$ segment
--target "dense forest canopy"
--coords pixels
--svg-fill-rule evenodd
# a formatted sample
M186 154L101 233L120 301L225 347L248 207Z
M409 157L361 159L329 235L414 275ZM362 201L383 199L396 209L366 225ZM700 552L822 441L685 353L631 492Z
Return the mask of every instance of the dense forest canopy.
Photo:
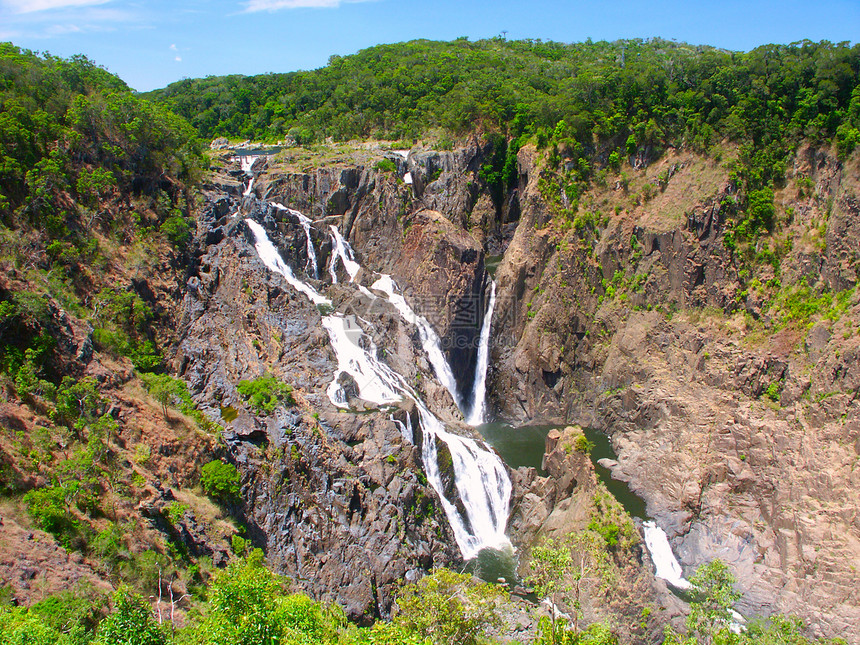
M372 47L348 57L332 56L328 66L311 72L185 79L149 95L188 119L204 137L226 136L275 140L290 135L300 143L318 138L415 138L436 127L457 135L477 128L499 131L514 138L525 133L552 136L562 121L568 134L588 147L594 141L639 144L687 143L705 148L723 137L749 141L760 147L785 139L838 137L844 149L853 148L860 125L860 91L856 91L860 69L860 45L804 41L787 45L767 45L742 53L657 39L566 44L536 40L508 41L500 38L471 42L464 38L449 42L417 41Z
M105 271L109 246L126 244L155 231L177 244L189 236L186 187L202 176L202 147L194 129L183 119L167 109L135 95L125 83L82 55L64 59L23 50L9 43L0 43L0 263L8 279L15 273L11 267L35 269L51 294L61 299L65 308L81 313L84 302L94 306L95 343L114 347L120 354L130 355L138 368L154 368L161 363L145 330L148 315L140 299L108 288L88 271L93 266ZM14 376L21 392L50 390L61 381L62 370L52 369L54 337L45 293L6 293L10 285L0 284L0 372ZM112 328L122 320L115 305L130 315L121 330Z
M25 217L35 224L43 223L61 229L71 222L75 202L85 204L102 191L131 189L138 193L156 188L165 176L177 180L188 179L200 165L200 148L194 131L185 121L169 111L133 94L124 82L83 56L64 59L22 50L9 43L0 43L0 216L7 225L12 223L12 214Z

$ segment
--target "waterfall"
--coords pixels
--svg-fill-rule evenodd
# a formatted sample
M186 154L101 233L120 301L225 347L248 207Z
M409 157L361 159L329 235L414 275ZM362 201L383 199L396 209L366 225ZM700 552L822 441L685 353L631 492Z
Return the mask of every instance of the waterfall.
M360 265L354 260L354 255L352 250L348 243L344 240L336 226L330 225L333 248L333 253L329 267L329 271L332 279L332 283L337 283L336 268L336 260L340 259L352 282L360 269Z
M331 301L320 294L311 286L296 278L291 269L281 258L275 246L271 243L262 226L250 218L245 220L254 235L255 239L255 247L258 254L268 268L282 275L290 285L305 295L316 305L331 305Z
M319 279L319 273L316 253L313 245L310 231L311 227L312 221L299 211L287 207L280 203L274 202L270 202L271 206L279 210L286 211L298 219L305 232L306 240L306 246L308 258L308 264L312 270L310 275L315 279ZM308 267L306 265L306 272Z
M505 533L512 485L502 463L494 453L473 440L447 432L441 422L417 400L423 435L422 455L428 479L438 493L464 559L475 558L484 547L498 549L511 545ZM468 527L452 502L446 498L438 464L437 438L445 443L451 454L457 491L466 511L469 522Z
M252 168L254 164L259 157L254 155L247 155L241 156L239 158L241 170L248 176L252 176Z
M247 197L251 195L254 182L254 178L252 168L259 156L246 155L239 157L241 170L243 171L246 176L250 178L247 186L243 193L243 197Z
M405 379L377 358L377 348L352 317L334 313L323 317L322 324L328 334L338 361L338 372L326 391L334 406L347 408L347 396L339 382L340 374L347 373L355 382L361 398L377 405L389 405L409 397L416 405L423 437L422 454L428 480L437 492L464 559L474 558L483 548L498 548L511 545L505 534L512 486L504 466L496 454L483 443L448 432L441 421L427 408ZM389 276L382 276L374 287L387 293L391 302L407 320L418 327L426 351L438 373L451 373L439 346L438 338L423 318L417 316L394 289L394 284ZM262 227L251 219L246 219L255 239L255 248L266 266L272 271L280 274L295 288L306 295L315 304L332 304L310 286L297 279L283 261ZM467 514L463 517L453 502L446 498L437 453L438 442L445 443L451 455L456 489ZM338 253L342 260L351 259L351 249L344 243ZM399 422L400 429L406 439L412 440L411 420L409 428ZM336 228L332 226L334 242L343 241Z
M338 375L345 372L353 378L357 385L360 397L377 405L386 405L402 401L402 387L399 376L376 359L377 348L365 335L352 316L334 315L323 316L322 323L328 334L338 360ZM333 404L342 408L348 408L345 394L336 377L330 385L327 392Z
M412 421L410 416L406 414L406 423L400 421L392 414L389 418L401 430L401 434L407 443L414 443L414 431L412 425Z
M682 569L674 555L665 532L652 521L644 521L643 525L645 540L647 546L656 570L656 577L664 579L673 586L679 589L688 589L692 586L683 576Z
M489 342L496 297L496 287L495 282L491 280L489 302L484 318L480 334L475 376L473 386L470 412L466 419L467 423L473 426L480 425L486 421L486 379L489 363Z
M674 555L665 532L653 521L643 521L643 527L646 545L656 570L655 576L664 580L672 586L680 590L688 590L692 588L691 582L684 578L681 566ZM746 629L747 619L733 608L729 608L731 619L728 625L729 629L735 634L739 634Z
M403 296L396 292L396 285L391 277L383 274L371 287L387 294L389 302L396 308L407 322L417 327L424 351L427 355L437 377L449 392L459 409L463 410L463 404L457 390L456 380L441 348L440 339L427 320L415 313L408 304Z

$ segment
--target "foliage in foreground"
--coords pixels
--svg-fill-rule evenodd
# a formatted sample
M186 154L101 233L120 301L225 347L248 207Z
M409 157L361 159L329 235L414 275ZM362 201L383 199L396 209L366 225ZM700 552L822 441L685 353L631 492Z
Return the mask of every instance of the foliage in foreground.
M380 621L365 629L349 624L340 606L317 602L303 594L291 592L287 581L264 567L262 551L256 550L246 558L213 575L205 599L186 614L185 626L174 625L170 603L159 600L154 607L128 587L120 587L114 595L112 611L102 618L103 598L89 593L64 592L28 608L0 605L0 642L11 645L332 645L473 645L494 642L487 631L498 626L506 593L494 585L477 582L469 576L442 569L405 588L398 594L395 614L390 622ZM753 624L740 635L731 630L730 606L738 596L732 589L733 579L725 566L718 561L702 567L692 579L694 594L685 636L667 628L664 645L836 645L841 641L815 641L805 638L800 620L778 616L766 622ZM616 645L619 639L607 625L598 623L574 630L562 619L554 624L545 618L539 620L535 645ZM559 545L547 545L548 550L560 552ZM562 562L561 575L569 567Z

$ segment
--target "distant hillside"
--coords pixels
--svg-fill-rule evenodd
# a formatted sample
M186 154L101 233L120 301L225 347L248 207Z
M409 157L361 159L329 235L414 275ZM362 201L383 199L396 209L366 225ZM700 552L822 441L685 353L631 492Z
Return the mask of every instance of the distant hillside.
M789 45L765 45L745 54L657 39L570 44L536 41L506 41L499 38L474 42L463 39L447 42L420 41L372 47L349 57L332 56L328 66L311 72L185 79L148 95L187 118L206 139L221 136L278 140L288 135L301 143L324 137L342 139L371 137L396 139L417 137L434 127L456 134L478 129L498 130L514 137L527 133L550 138L563 120L568 133L588 149L594 138L624 147L631 136L636 143L673 144L684 142L704 149L722 137L751 141L757 145L801 137L828 138L837 135L846 150L855 144L860 120L860 95L854 94L860 69L860 45L802 42Z

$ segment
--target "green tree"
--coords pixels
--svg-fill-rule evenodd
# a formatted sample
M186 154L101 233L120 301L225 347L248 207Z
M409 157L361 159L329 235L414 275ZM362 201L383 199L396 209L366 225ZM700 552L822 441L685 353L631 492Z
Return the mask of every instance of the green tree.
M733 620L731 611L734 604L742 596L734 588L735 579L725 563L719 560L715 560L710 563L701 566L690 579L696 599L691 603L686 623L689 632L696 635L703 644L719 642L719 639L727 639Z
M228 503L236 499L240 491L240 474L234 465L219 460L215 460L205 464L201 470L201 484L208 495L223 502Z
M405 587L397 597L398 610L393 620L402 633L415 635L428 642L440 645L474 645L480 641L486 629L500 624L499 606L507 594L498 586L474 581L470 575L456 573L446 569L439 569L416 583Z
M208 610L201 624L192 628L193 636L191 640L199 645L311 645L316 643L337 642L337 633L345 624L342 613L313 601L305 595L288 593L283 580L262 565L262 551L256 550L246 559L232 564L225 570L215 575L210 586Z
M587 593L602 586L609 573L607 543L595 530L587 529L569 535L563 541L547 539L533 549L530 563L531 575L529 579L538 595L550 599L559 609L569 608L572 615L572 632L575 638L580 632L580 622L583 616L583 602ZM554 609L551 615L552 643L558 643L565 637L566 623L557 624Z
M237 391L246 403L262 413L271 414L279 403L285 403L292 406L295 402L292 396L292 387L271 375L266 375L250 380L241 380L237 386Z
M557 541L551 538L547 538L533 548L529 565L531 573L528 580L539 597L549 599L553 606L551 610L551 642L555 645L558 641L557 612L556 608L562 602L562 598L573 589L569 576L573 568L573 556L567 543Z
M95 645L167 645L167 639L164 632L154 617L151 606L140 596L134 593L127 587L120 587L114 595L114 610L99 624L96 635Z

